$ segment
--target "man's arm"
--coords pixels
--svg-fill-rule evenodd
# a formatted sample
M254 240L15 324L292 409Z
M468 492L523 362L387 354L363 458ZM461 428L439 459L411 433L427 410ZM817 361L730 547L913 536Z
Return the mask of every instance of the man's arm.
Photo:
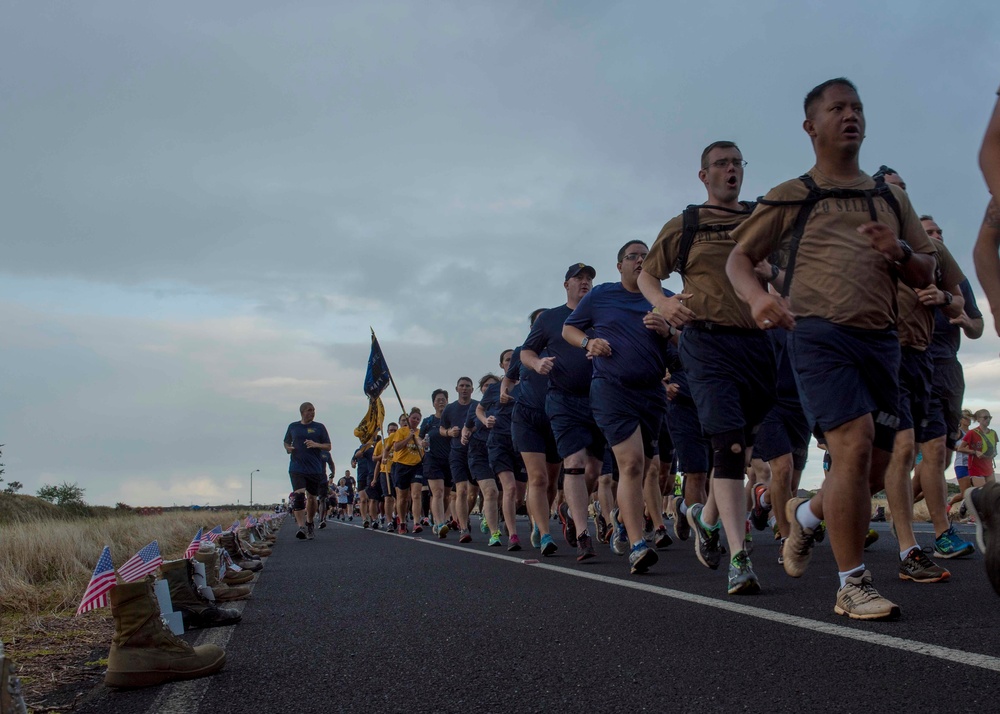
M763 329L782 327L786 329L794 329L795 321L785 299L771 293L763 288L754 272L754 263L741 244L737 244L730 253L726 265L726 273L738 296L749 305L756 324Z
M1000 335L1000 257L997 252L1000 247L1000 206L995 195L988 205L973 252L974 263L977 276L986 295L998 335Z
M606 357L611 356L612 352L611 348L608 342L601 338L593 338L588 341L585 349L588 357L592 358L596 356ZM563 325L562 338L575 347L581 347L581 344L587 336L585 332L577 327L567 324Z
M949 319L956 318L963 314L965 301L958 284L950 287L947 291L953 297L949 305L945 291L932 284L924 288L915 291L921 303L929 308L938 307Z
M520 355L521 360L524 365L536 372L543 375L548 375L551 371L556 358L553 356L544 358L540 358L535 351L526 348L522 348Z
M980 167L991 194L996 200L1000 195L1000 98L995 105L985 133L979 156Z
M649 273L643 271L639 273L638 286L642 294L651 304L655 312L661 314L673 327L679 327L696 317L693 312L683 304L683 300L692 297L692 294L680 293L668 298L663 292L661 280Z

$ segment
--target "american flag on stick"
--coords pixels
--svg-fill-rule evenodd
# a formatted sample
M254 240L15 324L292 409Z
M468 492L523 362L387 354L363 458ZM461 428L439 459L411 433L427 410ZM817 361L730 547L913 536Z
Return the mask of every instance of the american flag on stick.
M192 540L185 552L184 558L188 559L192 558L194 554L198 551L201 542L203 538L203 529L201 527L196 535Z
M109 604L108 591L118 583L112 561L109 547L105 546L95 568L89 583L76 613L78 615Z
M155 571L163 562L158 546L158 542L155 540L146 546L119 568L119 574L124 582L134 582Z
M232 532L236 531L239 527L240 523L238 519L237 519L228 530Z
M215 542L223 533L221 526L222 525L218 525L206 534L208 541Z

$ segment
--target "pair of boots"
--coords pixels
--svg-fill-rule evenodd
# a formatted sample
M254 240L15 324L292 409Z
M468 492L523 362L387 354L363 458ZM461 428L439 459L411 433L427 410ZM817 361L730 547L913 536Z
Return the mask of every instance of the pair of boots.
M110 598L115 627L109 657L105 684L114 687L141 687L158 685L170 681L195 678L211 674L221 669L225 663L225 651L219 646L208 644L195 647L171 633L161 619L159 607L154 593L152 576L147 576L144 580L132 583L120 583L111 589Z
M241 548L244 552L261 558L270 556L272 552L271 547L261 544L255 544L251 543L250 533L248 529L242 527L237 530L239 542Z
M242 616L237 610L217 607L214 603L200 593L193 579L194 568L189 560L184 559L173 561L164 561L160 568L161 572L169 587L171 600L175 610L181 612L185 629L190 629L231 625L239 622Z
M203 543L199 549L194 555L194 559L204 565L206 574L206 583L211 589L216 602L229 602L249 598L251 592L248 586L236 583L230 584L219 579L219 556L216 547L210 543ZM238 579L242 580L253 579L252 573L247 573ZM232 571L234 576L238 576L245 571Z
M234 563L242 569L257 572L263 569L263 565L259 560L259 556L257 557L245 553L242 549L235 534L231 532L227 532L220 536L218 540L219 546L227 551Z

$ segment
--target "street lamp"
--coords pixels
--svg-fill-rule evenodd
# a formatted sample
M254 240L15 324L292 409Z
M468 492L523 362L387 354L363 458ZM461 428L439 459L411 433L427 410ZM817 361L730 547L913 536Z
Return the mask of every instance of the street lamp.
M260 471L258 468L250 472L250 508L253 509L253 498L252 494L253 490L253 474Z

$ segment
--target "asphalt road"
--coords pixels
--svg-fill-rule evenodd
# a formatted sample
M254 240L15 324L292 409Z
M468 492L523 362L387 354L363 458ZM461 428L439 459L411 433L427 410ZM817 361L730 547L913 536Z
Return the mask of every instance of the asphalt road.
M753 562L764 589L758 596L728 597L724 569L709 571L697 562L691 541L674 543L647 576L629 576L626 561L600 545L597 559L579 565L559 536L560 553L542 560L530 547L519 553L487 548L485 535L461 547L454 538L399 536L365 530L355 523L332 523L312 541L295 541L293 524L286 524L237 626L187 634L188 641L221 643L227 651L227 667L212 677L137 691L95 690L76 711L83 714L220 713L249 707L258 712L501 712L569 711L928 712L996 712L1000 706L1000 602L984 577L982 555L947 563L953 580L926 586L896 579L897 547L886 526L865 560L880 591L903 607L900 622L859 623L833 614L838 575L827 542L818 546L808 573L801 579L788 578L776 561L777 545L768 532L757 534Z

